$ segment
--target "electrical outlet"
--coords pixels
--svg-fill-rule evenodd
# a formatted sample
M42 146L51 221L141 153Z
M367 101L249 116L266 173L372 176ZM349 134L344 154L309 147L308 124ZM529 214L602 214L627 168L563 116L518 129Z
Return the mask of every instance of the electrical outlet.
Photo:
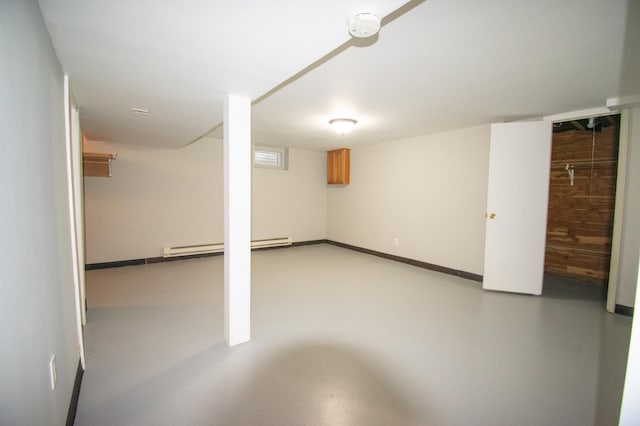
M50 378L51 390L54 390L56 386L57 382L57 375L56 358L55 354L51 356L51 357L49 365L50 371Z
M397 247L399 246L399 238L395 238L394 241L394 246Z

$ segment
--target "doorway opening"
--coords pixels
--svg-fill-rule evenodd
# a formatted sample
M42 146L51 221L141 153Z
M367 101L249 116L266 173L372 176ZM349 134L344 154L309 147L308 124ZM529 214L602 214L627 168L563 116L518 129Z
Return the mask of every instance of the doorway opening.
M545 291L550 283L550 291L566 291L606 299L611 256L618 159L620 124L620 114L554 123L553 130L544 270L545 274Z

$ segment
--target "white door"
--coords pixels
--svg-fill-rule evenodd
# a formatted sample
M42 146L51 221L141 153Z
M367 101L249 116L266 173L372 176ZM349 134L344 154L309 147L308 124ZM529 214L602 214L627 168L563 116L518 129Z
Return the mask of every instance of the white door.
M491 130L490 154L483 285L483 289L541 295L543 281L549 180L552 130L552 123L548 121L492 124Z

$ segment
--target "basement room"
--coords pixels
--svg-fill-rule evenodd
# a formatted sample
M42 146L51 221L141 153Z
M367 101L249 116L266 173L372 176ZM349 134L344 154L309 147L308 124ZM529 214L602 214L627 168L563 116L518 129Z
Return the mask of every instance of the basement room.
M0 3L1 111L7 151L3 157L3 227L2 332L6 340L0 377L0 425L638 425L640 421L640 331L634 315L640 258L640 47L640 2L630 0L526 1L419 0L224 2L28 0Z

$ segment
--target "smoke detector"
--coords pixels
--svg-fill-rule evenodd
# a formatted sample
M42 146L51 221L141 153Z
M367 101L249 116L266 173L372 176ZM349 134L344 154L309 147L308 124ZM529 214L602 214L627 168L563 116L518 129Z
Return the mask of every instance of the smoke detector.
M348 31L351 36L357 38L365 38L373 36L379 32L381 25L381 21L378 15L372 12L361 12L353 15L348 22Z

